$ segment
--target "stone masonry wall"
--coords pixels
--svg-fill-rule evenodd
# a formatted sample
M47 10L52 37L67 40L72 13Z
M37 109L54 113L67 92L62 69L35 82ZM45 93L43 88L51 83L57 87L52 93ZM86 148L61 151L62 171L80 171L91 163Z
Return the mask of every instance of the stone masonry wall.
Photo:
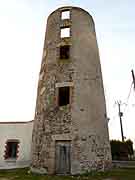
M32 141L33 145L32 148L33 152L32 161L32 170L42 173L54 174L56 171L56 141L70 141L71 145L71 174L75 174L91 170L108 168L111 164L111 157L108 133L108 128L106 116L106 111L104 93L102 77L99 57L94 24L92 17L85 11L79 8L73 7L63 7L53 12L48 19L41 68L39 79L37 100L34 124ZM69 105L58 107L58 85L70 87L70 101ZM61 45L70 45L70 59L66 60L59 59L59 49ZM60 38L60 27L70 27L70 37L66 38ZM70 19L61 20L61 12L66 9L70 10Z

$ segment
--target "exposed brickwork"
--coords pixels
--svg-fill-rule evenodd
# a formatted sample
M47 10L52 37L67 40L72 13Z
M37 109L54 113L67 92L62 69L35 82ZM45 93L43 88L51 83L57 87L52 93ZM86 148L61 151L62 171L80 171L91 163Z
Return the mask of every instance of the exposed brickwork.
M53 12L48 18L46 34L43 53L43 56L39 78L38 90L33 135L32 140L33 144L32 148L33 152L32 161L32 170L38 172L51 174L55 173L56 167L56 149L55 145L56 141L66 141L71 142L71 174L75 174L94 169L107 169L111 164L111 157L107 123L104 93L99 57L94 24L91 16L82 9L73 7L66 7L66 9L70 9L70 20L61 20L61 8ZM57 84L64 84L68 83L71 84L70 89L70 101L69 105L58 107L58 89ZM59 59L59 47L62 45L70 45L70 59L67 60ZM60 27L70 27L71 37L67 38L60 38Z

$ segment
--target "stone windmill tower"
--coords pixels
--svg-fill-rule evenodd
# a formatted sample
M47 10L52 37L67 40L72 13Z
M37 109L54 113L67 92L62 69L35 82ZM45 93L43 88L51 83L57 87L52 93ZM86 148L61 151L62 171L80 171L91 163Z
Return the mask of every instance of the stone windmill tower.
M83 9L76 7L62 7L53 12L48 18L43 53L41 68L39 78L37 100L34 124L32 142L32 171L42 173L75 174L95 169L104 169L110 166L111 162L111 158L106 111L103 85L100 62L94 23L92 17Z

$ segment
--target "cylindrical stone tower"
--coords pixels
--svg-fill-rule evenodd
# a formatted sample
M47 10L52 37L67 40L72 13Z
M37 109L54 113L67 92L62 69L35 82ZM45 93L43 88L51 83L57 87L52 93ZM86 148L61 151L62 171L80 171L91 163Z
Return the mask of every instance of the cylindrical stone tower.
M58 174L77 174L87 171L103 169L103 170L109 167L111 163L111 157L106 110L103 85L100 62L94 23L92 18L89 13L82 9L77 7L62 7L53 12L48 18L43 53L41 68L39 78L37 98L36 108L32 141L32 171L41 173Z

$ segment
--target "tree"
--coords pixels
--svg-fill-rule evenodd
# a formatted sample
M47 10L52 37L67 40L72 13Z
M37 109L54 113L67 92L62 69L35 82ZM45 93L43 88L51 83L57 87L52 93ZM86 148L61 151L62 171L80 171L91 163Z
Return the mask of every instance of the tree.
M129 160L129 155L131 159L131 155L133 155L133 143L130 139L124 142L117 140L111 140L110 142L111 146L112 158L114 160Z

